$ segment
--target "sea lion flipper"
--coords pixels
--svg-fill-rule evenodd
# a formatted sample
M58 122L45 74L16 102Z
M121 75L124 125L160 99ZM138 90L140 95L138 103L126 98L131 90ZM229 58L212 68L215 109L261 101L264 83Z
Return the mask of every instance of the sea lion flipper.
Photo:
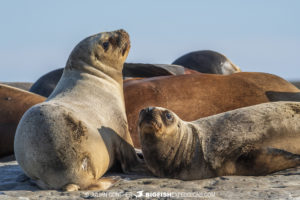
M77 191L81 188L77 185L75 184L69 184L65 185L62 189L64 191L70 192L73 191Z
M237 168L240 175L246 174L259 175L263 175L271 173L289 168L295 167L300 165L300 155L296 154L280 149L269 147L261 149L257 149L247 153L247 155L241 155L237 161Z
M113 186L113 185L121 180L119 177L104 177L100 179L95 183L91 185L86 189L90 190L106 190Z
M122 170L124 173L131 174L135 174L137 173L141 175L149 175L151 174L147 167L147 166L143 158L140 158L138 154L140 154L142 153L126 142L127 141L122 140L119 146L117 155L118 157L117 159L121 165Z

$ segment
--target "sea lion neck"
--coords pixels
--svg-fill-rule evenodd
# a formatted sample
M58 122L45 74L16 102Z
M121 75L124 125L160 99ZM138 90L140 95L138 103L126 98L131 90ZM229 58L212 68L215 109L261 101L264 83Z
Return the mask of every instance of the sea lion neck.
M194 155L194 150L196 145L199 140L196 138L197 136L191 127L183 121L177 123L182 123L178 132L179 136L177 137L180 138L178 144L174 144L174 147L175 151L170 154L169 153L169 158L164 168L164 174L168 177L180 177L182 172L183 172L192 165L192 163Z
M112 67L102 63L98 63L96 67L84 62L85 61L80 61L80 63L72 65L72 66L67 65L64 71L70 71L77 70L79 73L93 75L91 76L96 76L97 78L110 79L116 81L118 84L123 85L122 73L123 63L118 66L116 66Z

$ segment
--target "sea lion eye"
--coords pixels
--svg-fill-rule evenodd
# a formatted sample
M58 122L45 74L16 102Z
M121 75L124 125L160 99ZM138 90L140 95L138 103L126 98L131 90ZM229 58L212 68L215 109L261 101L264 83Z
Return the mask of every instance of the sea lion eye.
M103 42L103 44L102 45L104 50L107 51L109 46L109 42Z
M165 115L168 120L172 120L173 117L171 113L167 112Z

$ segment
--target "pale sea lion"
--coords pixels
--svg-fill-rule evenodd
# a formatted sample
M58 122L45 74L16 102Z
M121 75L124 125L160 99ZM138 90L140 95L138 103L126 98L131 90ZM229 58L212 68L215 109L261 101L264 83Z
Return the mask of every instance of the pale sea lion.
M68 60L61 79L49 98L44 102L33 107L24 114L17 128L14 146L16 159L27 176L35 180L38 186L44 189L61 189L69 191L81 189L105 189L115 182L116 180L100 179L105 172L113 166L119 163L124 172L134 172L145 170L139 167L143 165L136 155L128 129L124 103L123 92L122 67L130 48L129 36L123 29L112 32L104 32L89 37L80 42L73 50Z
M18 88L12 87L4 84L0 84L0 157L6 156L12 154L13 154L13 149L14 135L18 124L20 119L27 109L36 104L43 102L45 98L36 94L31 93Z
M139 128L144 158L150 171L157 176L162 177L176 178L184 180L204 179L218 176L233 175L264 175L281 170L294 167L300 165L300 102L272 102L238 109L215 115L190 122L183 121L176 114L169 110L157 107L152 107L142 110L140 114Z
M239 108L267 102L280 101L300 101L300 90L287 81L275 75L263 73L251 72L241 72L225 76L216 74L193 74L174 76L157 77L137 80L128 81L124 82L124 93L126 110L130 133L136 148L140 147L139 135L137 129L139 113L141 109L151 106L164 107L173 111L184 120L189 121Z
M204 50L200 51L197 51L191 52L182 56L175 60L172 64L180 65L190 69L198 71L198 72L216 74L221 74L226 75L242 71L240 69L240 68L230 61L227 57L220 53L214 51L208 50Z

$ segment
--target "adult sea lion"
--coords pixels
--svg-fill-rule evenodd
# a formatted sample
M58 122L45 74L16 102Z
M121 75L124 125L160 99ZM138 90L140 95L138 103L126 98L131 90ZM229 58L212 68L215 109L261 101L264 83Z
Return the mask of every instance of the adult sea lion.
M18 88L24 90L29 91L31 87L33 84L34 83L28 82L0 82L0 84L3 84Z
M157 176L162 177L176 178L186 180L204 179L218 176L233 175L263 175L300 165L300 102L271 102L238 109L215 115L190 122L183 121L173 112L167 109L156 107L146 108L140 112L139 128L144 158L150 171Z
M52 92L55 88L61 77L63 73L63 68L60 68L49 72L38 79L31 87L29 91L40 95L45 97L49 97Z
M81 189L105 189L116 180L99 179L104 173L114 165L119 164L124 172L130 172L143 171L140 161L135 153L128 129L124 103L123 92L122 67L130 48L129 35L123 29L111 32L104 32L89 37L80 42L71 53L62 76L58 84L47 101L34 106L24 114L17 128L14 145L15 155L17 160L25 174L37 182L38 186L44 189L61 189L69 191Z
M239 72L241 71L239 67L238 67L234 64L225 56L217 52L209 50L203 50L201 51L197 51L191 52L182 56L175 60L172 64L181 65L187 68L198 71L203 73L222 74L226 75L234 73Z
M250 72L242 72L226 76L222 75L208 74L194 74L175 76L149 78L147 79L127 81L124 84L124 93L127 117L129 125L129 130L131 134L135 147L140 148L139 135L137 131L139 111L146 107L153 106L164 107L173 111L184 120L189 121L239 108L271 101L300 101L300 90L290 83L279 77L271 74Z
M45 98L41 96L13 87L4 84L0 84L0 157L6 156L12 154L13 154L13 147L14 135L18 124L20 119L27 109L36 104L43 102Z

